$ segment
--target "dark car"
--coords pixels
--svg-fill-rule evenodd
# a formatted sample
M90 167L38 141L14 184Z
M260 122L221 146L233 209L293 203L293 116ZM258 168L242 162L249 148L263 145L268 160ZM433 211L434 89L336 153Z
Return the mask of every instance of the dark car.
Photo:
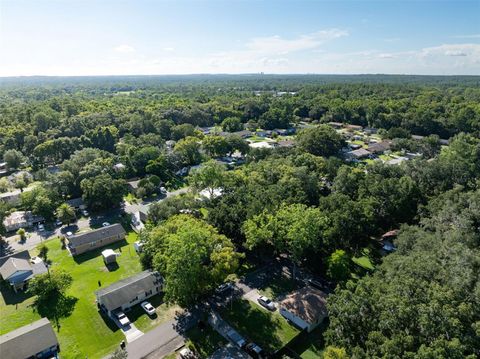
M253 357L258 359L263 357L263 351L261 347L260 347L256 344L252 342L250 342L244 347L245 351Z
M329 285L326 281L318 279L309 279L308 282L309 285L313 287L321 290L325 290L328 289Z

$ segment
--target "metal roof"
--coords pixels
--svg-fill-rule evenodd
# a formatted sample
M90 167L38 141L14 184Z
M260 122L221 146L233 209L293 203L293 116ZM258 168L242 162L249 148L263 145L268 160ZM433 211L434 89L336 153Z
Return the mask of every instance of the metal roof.
M112 236L125 235L126 233L122 225L117 223L109 226L103 227L83 233L76 234L71 236L67 238L69 243L70 247L74 248L81 245L97 241L101 239L112 237Z

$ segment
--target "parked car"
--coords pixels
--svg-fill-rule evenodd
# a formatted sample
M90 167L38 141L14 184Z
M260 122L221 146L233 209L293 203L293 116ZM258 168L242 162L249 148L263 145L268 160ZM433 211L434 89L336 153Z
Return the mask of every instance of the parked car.
M160 187L160 192L162 195L166 195L167 193L167 191L165 187Z
M115 316L122 326L126 326L126 325L130 324L130 322L127 316L121 311L119 311L115 313Z
M63 224L61 220L57 219L55 222L55 226L57 226L57 227L62 225Z
M257 358L262 358L263 351L261 347L260 347L256 344L252 342L249 342L245 347L245 351L253 357L259 359Z
M257 300L262 306L269 310L274 311L276 308L274 303L268 298L264 296L260 296Z
M89 216L89 212L87 210L83 209L81 212L83 216L88 217Z
M194 355L193 351L188 348L182 348L184 349L180 350L179 355L181 359L191 359L196 358L195 353Z
M229 282L225 283L224 283L217 287L216 292L219 293L223 293L229 291L233 289L233 283Z
M38 227L38 231L42 231L41 232L45 230L45 228L43 224L39 224Z
M245 339L237 332L233 329L231 329L231 330L227 332L227 337L231 340L240 348L242 348L246 343Z
M313 287L318 289L323 290L328 289L328 283L325 281L318 279L314 279L312 278L308 280L308 284Z
M110 223L108 222L103 222L102 225L104 227L110 226Z
M154 315L156 313L155 309L152 305L152 304L146 301L141 303L141 306L148 315Z
M73 235L74 234L70 231L68 231L67 233L66 231L66 236L69 237Z

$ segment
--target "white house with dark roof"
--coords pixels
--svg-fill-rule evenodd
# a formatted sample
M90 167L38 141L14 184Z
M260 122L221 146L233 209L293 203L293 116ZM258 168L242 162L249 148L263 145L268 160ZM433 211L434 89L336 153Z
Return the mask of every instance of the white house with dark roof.
M121 280L114 283L109 286L96 291L95 294L98 307L109 315L111 315L114 311L127 309L159 293L163 290L163 285L164 281L162 276L156 271L147 270L138 274Z
M45 358L57 358L57 355L60 350L59 344L50 322L47 318L43 318L37 321L0 336L0 357L3 359L16 359Z
M33 262L31 258L29 252L26 250L4 257L0 257L0 276L11 285L15 292L24 289L28 281L36 276L47 272L47 268L44 262L39 258Z

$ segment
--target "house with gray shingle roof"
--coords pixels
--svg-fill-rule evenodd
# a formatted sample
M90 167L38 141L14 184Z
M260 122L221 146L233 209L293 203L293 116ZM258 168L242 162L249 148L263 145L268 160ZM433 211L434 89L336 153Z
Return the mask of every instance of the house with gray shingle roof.
M34 261L31 260L29 252L26 250L4 257L0 258L0 276L11 285L15 292L23 289L28 281L38 275L47 272L47 268L44 262L39 258Z
M126 233L122 225L118 223L86 232L65 237L66 246L72 255L78 255L104 246L125 239Z
M50 322L47 318L42 318L42 319L22 327L0 336L0 355L2 359L16 359L39 358L51 358L56 356L59 351L59 344Z
M133 306L162 291L164 281L162 276L156 271L147 270L135 275L118 281L105 288L96 291L95 294L98 307L109 315L116 310L124 310Z

